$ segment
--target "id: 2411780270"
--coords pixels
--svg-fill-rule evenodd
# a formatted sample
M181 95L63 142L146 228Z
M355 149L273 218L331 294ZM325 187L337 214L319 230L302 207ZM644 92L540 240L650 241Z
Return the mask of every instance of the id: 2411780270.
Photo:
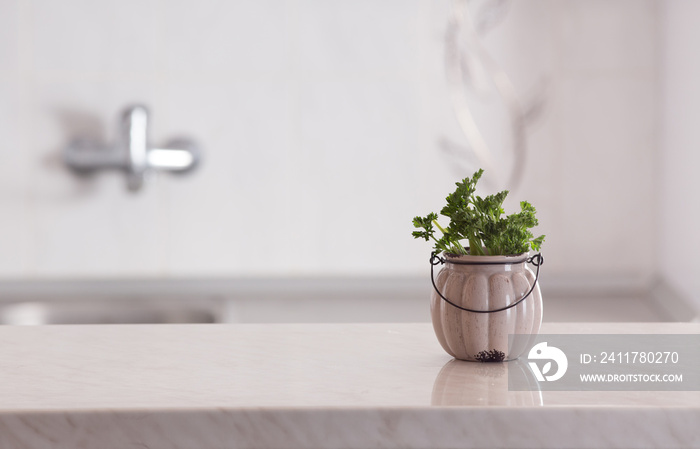
M637 363L644 364L665 364L669 363L676 364L679 360L678 352L672 351L659 351L655 352L651 351L647 352L642 351L616 352L608 352L602 351L599 356L586 353L580 354L580 364L600 363L603 364L609 363L628 364L633 364Z

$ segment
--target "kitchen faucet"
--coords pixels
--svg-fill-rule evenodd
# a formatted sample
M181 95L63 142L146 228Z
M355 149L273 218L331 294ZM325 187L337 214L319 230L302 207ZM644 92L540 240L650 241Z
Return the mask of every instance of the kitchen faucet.
M195 169L200 159L199 147L193 142L187 139L173 139L161 147L151 147L148 139L149 121L149 112L145 105L132 105L123 111L116 141L112 146L82 139L75 140L66 147L64 153L64 160L67 166L77 173L83 173L106 169L120 169L127 173L127 187L134 192L140 190L148 173L154 171L186 172Z

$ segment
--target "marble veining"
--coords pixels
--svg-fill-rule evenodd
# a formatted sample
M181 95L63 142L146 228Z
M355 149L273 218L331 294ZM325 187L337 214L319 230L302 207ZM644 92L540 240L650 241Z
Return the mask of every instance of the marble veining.
M515 364L485 364L457 361L443 352L429 323L413 324L334 324L0 327L0 448L215 448L402 447L407 448L476 447L630 447L649 448L700 447L700 392L527 392L507 390L507 369L518 369ZM698 323L592 324L544 323L542 333L700 333Z

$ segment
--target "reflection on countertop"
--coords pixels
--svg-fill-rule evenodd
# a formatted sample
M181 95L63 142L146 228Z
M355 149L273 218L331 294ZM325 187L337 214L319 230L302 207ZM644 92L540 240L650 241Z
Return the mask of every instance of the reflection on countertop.
M527 363L522 360L516 360L505 363L480 363L470 362L453 359L444 365L437 376L433 385L431 405L440 406L536 406L543 405L542 393L535 377ZM509 376L520 376L526 383L532 387L531 391L508 391Z

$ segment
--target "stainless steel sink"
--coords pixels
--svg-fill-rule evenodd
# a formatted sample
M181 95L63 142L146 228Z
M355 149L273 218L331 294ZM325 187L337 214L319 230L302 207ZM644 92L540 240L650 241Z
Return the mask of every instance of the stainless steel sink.
M337 278L151 279L48 281L0 281L0 324L20 325L41 324L238 323L363 322L413 322L429 320L427 301L430 293L428 283L422 278Z
M11 325L75 324L126 324L213 323L221 321L215 309L206 305L169 303L165 301L160 302L127 300L117 300L79 301L69 300L34 301L3 304L0 308L0 324Z
M76 324L125 324L212 323L223 322L224 299L216 295L180 291L176 288L163 288L163 286L171 287L169 283L112 281L72 282L47 281L49 282L0 282L0 324L11 325Z

